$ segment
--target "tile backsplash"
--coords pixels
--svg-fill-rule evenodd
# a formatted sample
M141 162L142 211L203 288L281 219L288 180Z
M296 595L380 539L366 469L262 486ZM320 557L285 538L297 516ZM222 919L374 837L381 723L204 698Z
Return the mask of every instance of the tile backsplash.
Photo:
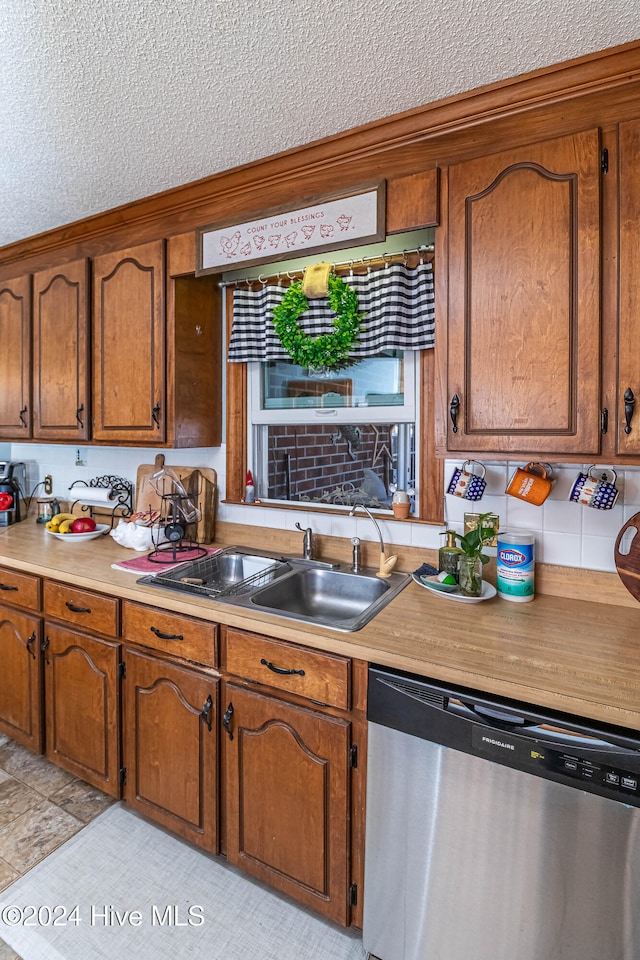
M444 504L446 525L462 533L464 512L494 512L500 517L501 528L528 530L536 536L536 560L544 563L614 572L613 549L618 532L627 519L640 511L640 467L626 467L616 471L620 497L612 510L597 510L568 501L570 491L579 471L586 472L591 464L552 464L555 481L550 495L541 507L532 506L504 493L513 471L524 462L485 462L487 485L482 501L472 502L446 495ZM70 483L105 475L116 475L135 482L138 465L153 463L156 453L164 453L167 464L210 467L218 471L219 501L224 499L225 447L172 450L88 446L79 448L83 466L76 465L78 447L64 445L12 444L10 458L27 463L29 492L50 473L53 478L53 492L59 498L68 499ZM348 538L375 539L375 532L368 518L362 515L303 513L296 511L226 504L219 502L218 520L273 528L294 530L296 521L302 526L312 526L315 533ZM385 543L436 549L440 546L442 526L390 520L379 521ZM447 483L460 460L446 460L445 476Z

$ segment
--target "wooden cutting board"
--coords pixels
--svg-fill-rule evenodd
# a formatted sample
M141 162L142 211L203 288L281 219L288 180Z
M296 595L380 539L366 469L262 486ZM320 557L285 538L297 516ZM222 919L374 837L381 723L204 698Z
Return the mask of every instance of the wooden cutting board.
M636 600L640 601L640 513L637 513L627 521L618 534L614 549L614 554L616 569L624 585ZM636 531L630 543L628 553L620 552L620 546L625 535L633 527Z
M151 484L151 478L165 467L173 471L200 510L201 516L197 523L195 537L188 530L188 535L200 543L212 543L215 537L215 514L217 483L217 472L210 468L177 466L166 464L164 454L157 454L154 464L146 464L138 466L136 482L135 512L142 512L152 510L161 514L166 511L166 503L162 499L162 492L171 493L171 486L170 482Z

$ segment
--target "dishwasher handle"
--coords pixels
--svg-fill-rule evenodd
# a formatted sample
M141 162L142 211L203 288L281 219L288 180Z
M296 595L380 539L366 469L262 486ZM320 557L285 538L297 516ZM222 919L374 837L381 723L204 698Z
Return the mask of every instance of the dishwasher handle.
M640 751L638 745L630 743L625 737L616 742L616 736L610 740L601 738L594 732L565 729L551 721L547 723L535 717L531 717L484 704L466 703L460 699L449 696L447 710L460 717L485 726L537 741L543 741L550 745L580 747L601 752L624 753L637 756Z
M510 730L514 732L518 732L528 728L534 728L539 726L539 720L535 718L528 718L511 711L507 711L498 707L491 707L481 704L465 702L457 698L449 697L447 709L451 712L464 716L471 720L504 730Z

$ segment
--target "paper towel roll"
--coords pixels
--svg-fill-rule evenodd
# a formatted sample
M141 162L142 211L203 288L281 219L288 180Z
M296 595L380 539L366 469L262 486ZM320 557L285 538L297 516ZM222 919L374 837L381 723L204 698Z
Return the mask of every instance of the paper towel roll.
M112 488L82 487L68 488L73 502L78 502L89 505L98 505L107 504L113 507L116 497L113 493Z

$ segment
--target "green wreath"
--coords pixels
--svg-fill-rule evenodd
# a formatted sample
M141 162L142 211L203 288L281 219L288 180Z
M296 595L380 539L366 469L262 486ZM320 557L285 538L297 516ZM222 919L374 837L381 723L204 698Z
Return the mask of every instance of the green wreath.
M328 280L328 293L329 305L335 313L333 332L315 337L305 334L297 320L309 307L308 301L302 290L302 281L297 281L290 285L282 301L273 311L273 321L276 332L284 349L295 363L303 367L326 368L336 370L349 366L355 362L348 355L358 335L364 315L358 312L358 298L356 292L339 277L330 276Z

